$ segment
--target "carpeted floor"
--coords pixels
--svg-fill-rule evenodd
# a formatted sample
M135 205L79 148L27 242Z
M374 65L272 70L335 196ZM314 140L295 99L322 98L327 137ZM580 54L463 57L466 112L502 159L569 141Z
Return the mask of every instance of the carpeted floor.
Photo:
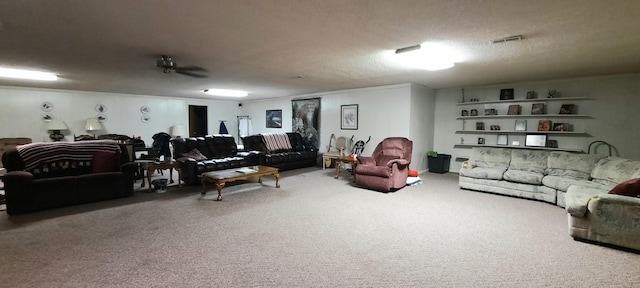
M308 168L282 172L280 189L274 188L274 177L265 177L263 183L247 182L225 188L222 202L213 201L216 197L215 188L204 197L200 196L201 186L170 187L166 193L149 193L142 189L129 198L14 216L0 215L0 287L640 287L640 255L610 248L576 241L568 236L566 214L563 209L546 203L458 189L457 174L422 174L423 184L386 194L353 187L347 171L336 181L333 169Z

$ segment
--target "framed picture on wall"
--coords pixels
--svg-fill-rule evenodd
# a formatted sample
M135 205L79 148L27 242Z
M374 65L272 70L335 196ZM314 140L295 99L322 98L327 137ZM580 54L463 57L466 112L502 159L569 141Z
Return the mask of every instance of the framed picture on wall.
M282 128L282 110L266 110L266 128Z
M341 129L346 130L358 130L358 104L351 104L349 105L341 105Z

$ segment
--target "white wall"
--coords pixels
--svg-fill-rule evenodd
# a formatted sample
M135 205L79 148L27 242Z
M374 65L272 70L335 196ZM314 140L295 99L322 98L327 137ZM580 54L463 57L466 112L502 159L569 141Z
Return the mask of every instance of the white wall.
M410 112L411 116L410 123L410 138L413 142L413 149L411 169L420 171L421 172L426 170L428 166L426 152L433 150L434 145L435 111L435 96L436 90L418 85L412 85L411 90L411 103Z
M412 99L411 95L412 91L411 84L394 85L309 94L258 101L243 102L242 115L248 115L252 118L253 126L253 133L265 133L288 132L292 131L292 114L291 99L321 98L320 131L320 151L325 153L332 132L336 137L344 136L350 139L353 135L354 141L371 139L365 148L363 155L370 155L377 144L387 137L395 136L410 138L411 107ZM340 119L341 105L358 104L358 130L341 130ZM273 110L283 109L283 125L282 129L266 128L266 110Z
M577 148L586 152L590 143L597 140L608 142L615 147L620 157L640 160L640 151L637 147L640 140L640 131L637 127L636 121L640 104L640 74L619 75L520 83L511 83L479 87L464 87L465 99L476 98L483 100L498 100L500 88L515 88L515 98L525 98L526 91L533 90L537 92L539 98L544 98L549 90L558 90L562 97L587 97L593 99L584 101L568 101L567 104L574 103L578 105L578 114L585 114L590 117L584 120L575 118L556 120L574 124L574 130L587 132L591 137L562 136L553 138L558 140L560 147ZM435 150L441 153L452 154L453 158L458 157L469 157L471 149L454 149L453 146L460 143L460 138L464 137L466 144L474 144L481 135L467 134L455 134L454 130L462 130L462 120L456 120L462 109L471 109L467 106L456 106L456 103L462 100L462 88L436 90L436 103L434 141ZM548 113L556 114L563 101L549 102ZM537 130L537 118L528 118L528 132ZM495 123L512 131L513 119ZM495 143L496 134L484 134L488 144ZM528 114L532 102L522 103L523 114ZM458 171L461 163L452 161L450 171ZM601 146L596 153L608 155L608 150ZM484 118L485 125L492 124L490 120ZM475 121L467 121L467 125L475 125ZM518 140L510 135L509 140ZM474 126L466 129L473 130ZM504 107L497 107L506 111Z
M227 128L231 134L237 134L237 125L236 120L237 102L212 101L193 99L177 99L165 97L60 90L10 87L0 87L0 137L28 137L37 142L44 141L49 141L49 133L46 129L46 123L40 119L44 113L51 113L54 117L62 119L67 125L70 130L64 132L66 141L73 141L73 135L90 134L84 130L85 119L93 118L99 113L95 109L96 104L104 104L107 109L103 114L107 116L107 121L103 123L104 130L96 131L96 135L109 134L120 134L132 136L141 136L148 146L153 142L152 136L159 132L168 132L171 126L177 124L185 124L188 128L188 104L208 106L209 130L210 134L218 133L220 120L226 120ZM150 121L145 124L141 120L142 113L139 109L143 106L148 106L150 110ZM54 107L52 111L45 112L40 109L40 104L46 101L51 102Z

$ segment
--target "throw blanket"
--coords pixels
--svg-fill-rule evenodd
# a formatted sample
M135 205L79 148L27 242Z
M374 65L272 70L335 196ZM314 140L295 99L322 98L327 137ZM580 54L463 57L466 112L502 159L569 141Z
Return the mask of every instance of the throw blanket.
M86 161L90 162L93 158L94 152L100 151L109 152L120 152L120 148L116 141L112 140L96 140L94 141L64 142L57 142L35 143L18 146L16 148L25 165L25 170L32 170L44 164L62 161L75 161L79 162Z
M291 150L292 148L288 137L287 134L261 134L262 137L268 152L276 151L281 150Z

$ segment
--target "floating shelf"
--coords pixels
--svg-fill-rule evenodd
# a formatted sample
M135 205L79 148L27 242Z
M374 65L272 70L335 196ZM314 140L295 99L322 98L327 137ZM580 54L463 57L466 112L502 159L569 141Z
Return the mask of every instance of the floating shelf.
M564 148L539 147L522 146L502 145L492 145L470 144L456 144L455 143L454 148L461 148L484 147L504 148L521 149L528 149L541 150L562 151L571 152L584 153L584 151L580 149Z
M500 119L533 118L547 119L554 118L589 118L589 115L579 114L536 114L532 115L528 114L526 115L490 115L468 116L460 116L455 119L460 120L483 119Z
M566 101L587 100L591 100L591 98L585 97L566 97L564 98L561 97L557 98L547 98L525 99L521 99L503 100L485 101L465 102L461 102L457 103L458 106L467 105L480 105L487 104L506 103L529 102L539 102L562 101Z
M457 134L508 134L515 135L538 134L559 135L566 136L575 136L590 137L591 135L585 132L565 131L524 131L502 130L459 130L454 132Z

